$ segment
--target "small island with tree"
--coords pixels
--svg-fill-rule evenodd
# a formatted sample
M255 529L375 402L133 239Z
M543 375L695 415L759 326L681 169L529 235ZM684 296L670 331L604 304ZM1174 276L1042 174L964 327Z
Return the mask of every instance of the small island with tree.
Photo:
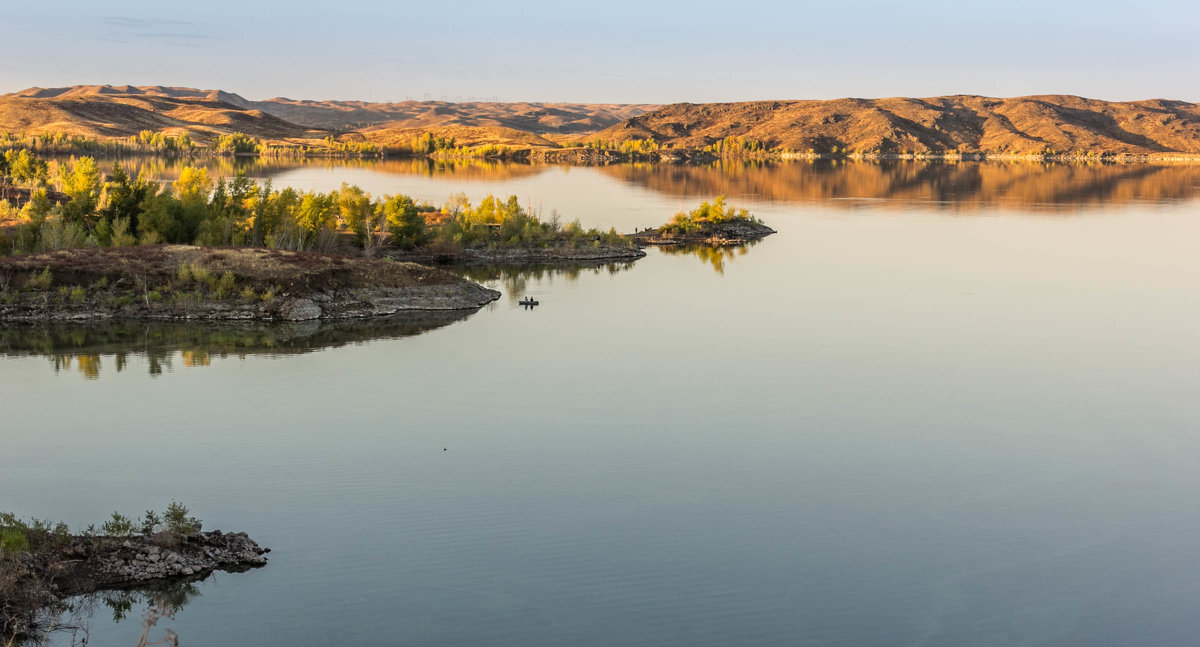
M23 520L10 513L0 513L0 636L35 637L51 629L56 615L72 610L72 598L109 590L146 588L203 579L215 571L238 572L265 566L267 551L243 533L203 532L201 522L182 504L172 501L164 512L149 511L139 520L115 512L104 523L74 533L66 524L37 519Z
M719 196L711 202L707 201L689 212L679 212L667 223L657 228L635 232L629 237L640 246L663 245L705 245L714 247L739 246L765 237L776 232L746 210L727 205L724 196Z

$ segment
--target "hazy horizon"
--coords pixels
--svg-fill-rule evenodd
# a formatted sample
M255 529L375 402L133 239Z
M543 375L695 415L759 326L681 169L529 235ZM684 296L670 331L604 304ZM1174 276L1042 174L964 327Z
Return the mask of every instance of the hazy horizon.
M411 6L349 0L332 12L313 0L290 3L285 12L269 4L212 0L199 12L193 7L127 0L100 7L80 0L65 0L52 8L24 7L8 15L10 51L37 53L0 61L0 92L74 85L161 85L226 90L246 97L374 101L494 99L505 102L650 103L939 96L965 94L1006 97L1061 93L1115 101L1159 98L1192 101L1200 100L1200 83L1192 73L1200 62L1193 34L1200 25L1200 7L1161 0L1145 3L1135 14L1117 3L1009 3L1001 10L942 1L900 6L876 0L843 3L835 6L771 2L744 3L734 12L717 2L641 4L620 1L596 10L533 0L496 6L467 2Z

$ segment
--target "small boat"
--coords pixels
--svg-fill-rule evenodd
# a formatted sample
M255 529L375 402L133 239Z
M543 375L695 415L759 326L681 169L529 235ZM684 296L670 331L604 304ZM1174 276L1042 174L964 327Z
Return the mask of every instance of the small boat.
M539 305L539 302L529 297L526 297L518 303L523 306L534 306Z

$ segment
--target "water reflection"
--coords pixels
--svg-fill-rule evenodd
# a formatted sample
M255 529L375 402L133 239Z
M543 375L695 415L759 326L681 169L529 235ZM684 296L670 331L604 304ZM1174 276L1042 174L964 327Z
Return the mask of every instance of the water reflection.
M710 265L717 274L724 275L726 264L738 257L746 255L750 248L758 244L762 240L750 240L743 244L719 246L707 245L667 245L659 248L662 253L668 255L691 255L697 257L701 262Z
M38 355L47 356L55 373L74 370L87 379L99 379L103 370L124 371L131 357L144 358L150 376L159 376L171 371L177 362L184 367L207 367L216 359L257 355L291 355L380 339L392 339L417 335L465 319L471 311L421 311L386 317L325 322L211 324L160 322L118 322L83 324L54 323L6 326L0 329L0 355L12 357Z
M988 207L1013 207L1074 211L1080 206L1185 200L1200 196L1200 164L1170 164L1064 163L1019 161L856 161L832 160L777 162L726 161L705 165L686 165L635 163L583 168L481 160L377 159L325 159L219 158L190 160L183 158L126 157L116 160L132 172L144 172L157 179L175 180L184 164L205 165L216 175L230 177L240 169L252 178L265 179L298 169L363 170L387 175L417 177L452 182L505 182L567 169L600 174L664 195L692 199L719 195L787 203L820 203L852 208L903 208L915 202L958 211L971 211Z
M641 164L603 167L601 171L628 183L675 196L752 196L764 200L794 203L814 203L876 209L903 208L915 201L964 212L985 207L1031 207L1065 210L1087 205L1109 205L1140 201L1180 201L1200 196L1200 165L1106 164L1081 164L1013 162L884 161L878 162L816 161L779 163L727 162L705 166L659 165Z
M200 158L141 156L102 157L100 166L107 171L115 163L119 164L134 177L143 173L148 177L165 181L178 180L181 169L188 165L207 168L211 176L230 178L241 172L252 178L265 179L298 168L334 170L362 169L386 174L429 177L444 176L467 181L502 181L535 175L545 171L546 167L519 163L477 159L450 159L438 160L423 158L378 159L370 158L324 158L298 159L259 157L204 157Z
M465 278L483 284L500 285L502 291L512 304L517 304L524 295L530 282L552 281L558 277L571 282L578 281L582 275L615 275L633 268L635 261L587 265L532 265L510 266L466 266L459 268L447 268Z
M136 619L135 613L141 612L141 632L136 642L131 641L129 645L179 645L178 636L172 627L164 626L189 604L201 595L198 583L214 576L209 574L181 581L153 582L137 588L98 591L65 599L58 608L39 620L39 629L31 634L23 636L12 644L24 647L51 645L66 645L83 647L91 641L92 620L110 616L113 624L131 622Z

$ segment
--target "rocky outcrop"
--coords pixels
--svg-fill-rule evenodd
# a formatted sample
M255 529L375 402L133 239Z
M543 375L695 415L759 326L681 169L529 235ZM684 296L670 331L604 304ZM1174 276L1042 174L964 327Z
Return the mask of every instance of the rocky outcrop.
M665 226L635 233L630 236L636 243L643 246L658 245L704 245L717 247L742 245L778 232L760 222L744 218L734 218L728 221L716 222L702 222L696 231L685 233L676 232Z
M48 611L54 614L62 611L67 598L109 590L151 588L162 585L203 579L215 571L240 572L264 566L269 549L261 547L244 533L226 533L212 531L183 535L164 532L143 536L120 537L102 536L74 536L33 552L20 552L6 557L0 572L0 630L6 635L26 636L37 628L39 614Z
M124 540L119 543L112 539L90 547L81 547L85 562L69 577L61 578L60 590L70 595L108 588L123 588L151 581L205 576L215 571L237 572L263 566L268 562L265 555L270 550L262 548L244 533L226 533L211 531L184 537L177 543L160 546L154 537L138 537Z

